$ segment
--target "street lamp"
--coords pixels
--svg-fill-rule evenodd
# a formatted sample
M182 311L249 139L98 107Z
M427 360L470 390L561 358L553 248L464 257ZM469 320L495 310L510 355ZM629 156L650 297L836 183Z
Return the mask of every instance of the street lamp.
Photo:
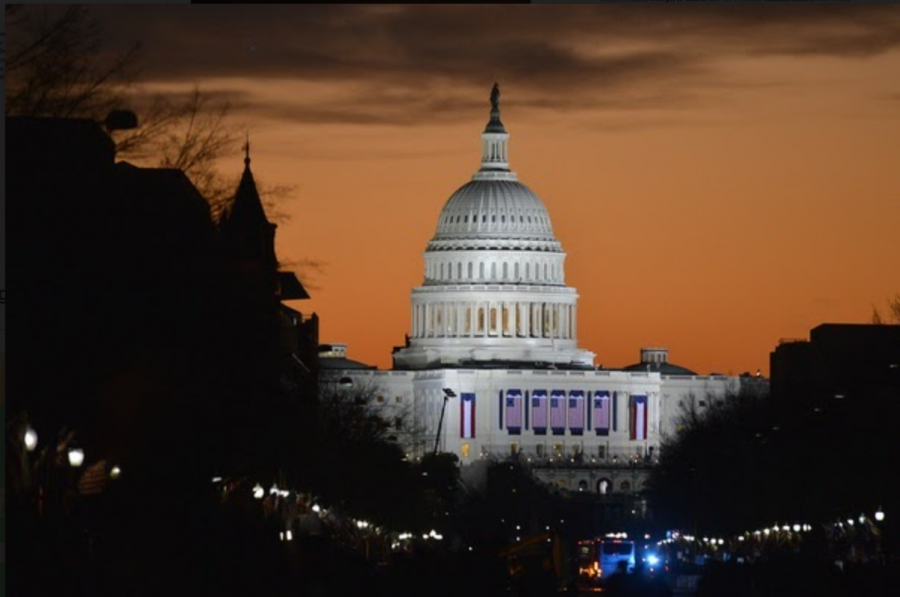
M440 417L439 424L436 436L434 449L433 454L435 455L437 454L443 420L448 399L457 397L456 395L451 389L447 388L443 388L444 398Z
M24 433L24 442L26 450L29 452L33 451L36 447L38 442L38 437L36 432L31 426L27 426Z
M885 516L885 515L881 508L879 506L879 508L875 513L875 517L876 521L880 522L884 520Z
M84 451L80 448L71 448L68 452L68 460L70 465L74 468L78 468L83 464L85 455L84 456Z

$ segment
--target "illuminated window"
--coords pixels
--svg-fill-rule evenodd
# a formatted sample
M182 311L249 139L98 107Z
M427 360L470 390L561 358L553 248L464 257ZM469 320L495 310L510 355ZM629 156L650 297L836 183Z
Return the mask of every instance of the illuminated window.
M518 452L518 446L516 443L512 443L511 445L510 443L510 452L511 456L516 456Z
M483 307L479 307L477 317L477 332L484 332L485 322L485 310Z
M605 495L609 493L612 487L612 482L608 479L604 478L597 481L597 490L600 495Z
M555 457L561 458L563 453L563 445L560 443L556 443L558 444L554 444L554 453Z
M461 447L461 455L464 459L469 457L469 444L467 443L463 443Z

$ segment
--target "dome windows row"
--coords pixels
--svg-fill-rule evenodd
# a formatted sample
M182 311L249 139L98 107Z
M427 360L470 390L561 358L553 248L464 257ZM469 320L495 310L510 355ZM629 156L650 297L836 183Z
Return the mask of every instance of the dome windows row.
M476 262L464 260L454 261L444 261L428 260L426 267L426 283L461 282L478 282L547 283L562 284L564 280L563 264L561 260L532 263L532 259L523 262L519 260L485 261Z
M548 218L542 216L518 215L518 223L523 224L539 224L545 226L550 226ZM470 214L463 215L454 215L446 216L443 220L442 224L466 224L470 223ZM480 216L480 222L484 224L488 223L488 214L482 213ZM500 214L499 224L507 224L507 214ZM494 224L498 223L498 218L497 214L490 214L490 223ZM476 224L479 222L479 214L473 214L471 217L471 223ZM509 223L516 223L516 215L509 215Z

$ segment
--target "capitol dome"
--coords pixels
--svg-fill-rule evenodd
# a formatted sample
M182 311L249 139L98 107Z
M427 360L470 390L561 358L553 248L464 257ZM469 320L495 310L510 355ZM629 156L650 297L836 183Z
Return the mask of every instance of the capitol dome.
M416 369L447 366L508 366L538 363L577 367L593 366L593 354L576 348L576 291L564 284L565 253L553 233L550 217L541 199L523 183L509 167L508 146L509 134L500 120L499 89L495 84L491 97L491 117L482 135L482 162L472 180L453 192L439 215L436 232L425 252L425 281L412 291L412 324L409 345L394 352L394 368Z
M476 179L459 188L448 200L440 215L435 240L450 238L530 238L542 240L554 240L549 216L539 197L525 185L515 180L482 180Z

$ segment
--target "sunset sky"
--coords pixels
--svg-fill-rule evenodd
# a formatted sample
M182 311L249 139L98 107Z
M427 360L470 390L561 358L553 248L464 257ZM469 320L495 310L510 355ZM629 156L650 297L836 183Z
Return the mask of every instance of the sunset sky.
M291 217L278 227L277 248L281 261L321 260L323 269L305 277L314 299L291 305L321 317L321 342L348 342L350 357L386 368L409 328L411 288L423 282L423 253L444 203L478 168L491 84L500 82L503 121L510 134L510 167L542 198L566 255L566 283L579 291L579 345L597 353L596 363L612 368L637 362L640 346L668 346L671 361L702 373L768 370L768 355L782 337L806 337L810 328L824 322L865 322L900 286L900 7L827 5L406 7L402 6L96 6L113 43L142 42L144 91L181 94L195 86L233 103L235 124L250 132L254 175L270 184L296 185L292 198L281 207ZM220 165L233 175L243 168L240 155Z

